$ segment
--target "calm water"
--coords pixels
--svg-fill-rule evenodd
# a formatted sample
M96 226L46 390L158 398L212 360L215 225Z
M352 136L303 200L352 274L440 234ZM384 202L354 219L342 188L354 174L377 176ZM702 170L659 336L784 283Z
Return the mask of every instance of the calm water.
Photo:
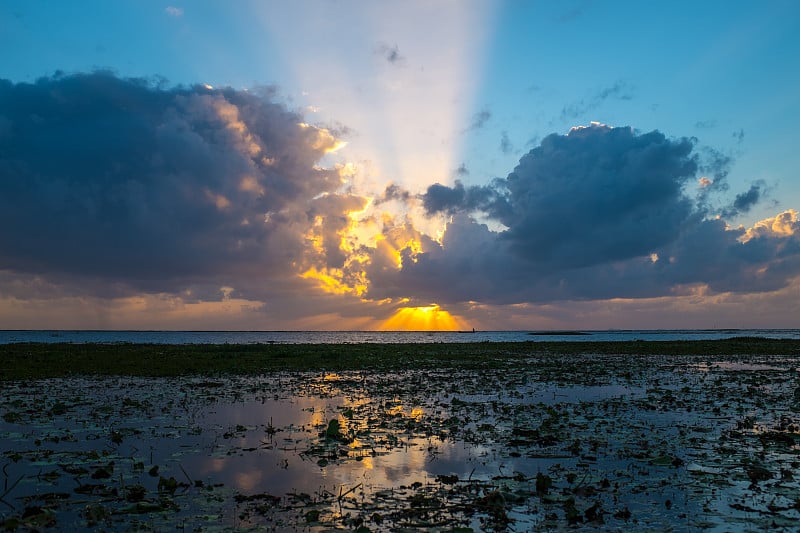
M627 330L554 332L526 331L434 332L319 331L104 331L6 330L0 331L0 344L25 342L114 343L203 344L310 343L444 343L477 342L574 341L587 342L640 340L712 340L746 336L769 338L800 339L800 329L727 329L723 330Z

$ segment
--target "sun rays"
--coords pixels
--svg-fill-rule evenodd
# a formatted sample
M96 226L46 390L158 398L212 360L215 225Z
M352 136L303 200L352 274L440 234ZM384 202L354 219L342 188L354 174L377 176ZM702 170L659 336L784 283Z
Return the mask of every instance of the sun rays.
M453 315L442 309L436 304L420 307L406 307L398 309L392 316L383 323L379 329L385 331L455 331L464 329L462 321L459 317Z

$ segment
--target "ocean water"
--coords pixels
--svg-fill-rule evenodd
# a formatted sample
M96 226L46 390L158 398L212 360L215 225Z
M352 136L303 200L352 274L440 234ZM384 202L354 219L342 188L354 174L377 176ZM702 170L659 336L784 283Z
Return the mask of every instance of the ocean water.
M650 340L714 340L745 336L782 339L800 339L800 329L712 329L708 330L617 330L595 331L490 331L462 332L378 331L186 331L34 330L0 330L0 344L32 342L57 343L140 343L163 344L248 344L269 343L308 344L331 343L343 344L352 343L435 343L575 341L584 342Z

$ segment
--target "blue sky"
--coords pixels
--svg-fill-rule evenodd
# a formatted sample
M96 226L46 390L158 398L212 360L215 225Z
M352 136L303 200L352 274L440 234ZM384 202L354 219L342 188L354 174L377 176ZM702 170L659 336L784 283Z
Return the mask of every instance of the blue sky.
M796 211L800 205L795 125L800 117L800 6L795 2L370 2L321 0L294 2L4 2L0 10L0 49L0 76L8 84L0 100L0 171L7 203L62 214L62 232L54 232L29 213L7 209L0 247L0 316L9 327L124 327L300 329L411 327L548 328L797 326L800 276ZM162 136L175 113L200 136L206 167L194 170L185 140ZM181 180L180 217L154 201L179 189L160 190L165 180L140 178L166 169ZM14 109L69 107L83 95L99 104L79 114L15 114ZM140 123L118 99L101 106L106 91L130 94L153 121ZM162 278L148 269L122 268L107 255L134 261L135 251L164 266ZM196 222L172 241L156 242L158 223L178 229L183 216ZM254 231L254 218L263 218L258 234L219 230L238 220ZM120 194L130 212L162 214L146 219L120 217ZM153 149L167 166L132 164ZM292 168L277 167L272 153L292 154ZM717 250L717 263L693 257L696 250ZM91 265L62 257L70 253L98 257ZM53 166L35 163L50 142ZM207 225L214 238L193 237L192 230ZM80 148L55 149L58 134ZM105 144L110 133L119 132L124 145ZM217 130L203 130L210 118L221 120ZM152 230L151 249L138 242ZM243 253L248 237L261 244ZM242 134L219 145L220 134ZM109 155L87 162L95 150Z

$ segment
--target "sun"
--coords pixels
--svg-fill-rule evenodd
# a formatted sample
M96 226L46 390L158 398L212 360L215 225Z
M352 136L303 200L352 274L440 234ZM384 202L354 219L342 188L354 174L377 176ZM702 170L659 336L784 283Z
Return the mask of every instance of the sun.
M431 305L422 307L406 307L398 309L395 313L380 326L380 329L386 331L454 331L464 329L461 319L440 308L436 303Z

